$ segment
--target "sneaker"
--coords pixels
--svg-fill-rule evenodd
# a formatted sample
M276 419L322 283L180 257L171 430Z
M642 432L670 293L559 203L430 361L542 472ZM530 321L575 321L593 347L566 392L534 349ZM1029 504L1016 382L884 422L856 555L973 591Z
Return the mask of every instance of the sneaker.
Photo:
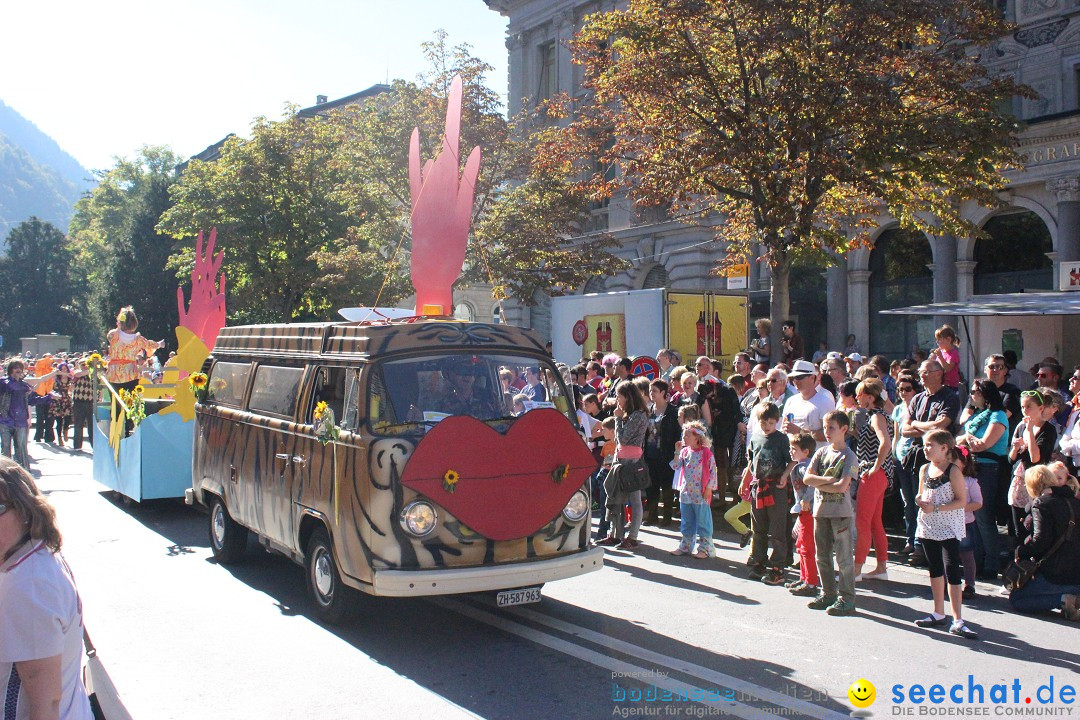
M636 547L636 543L629 539L625 539L616 546L619 549L628 550L632 550Z
M765 584L773 586L780 585L784 582L784 576L782 572L774 569L769 571L761 580Z
M833 605L838 599L834 596L827 596L823 594L818 594L815 599L809 602L807 606L808 608L816 610L825 610Z
M851 616L856 614L856 607L854 603L846 601L842 599L839 599L826 609L827 614L834 616Z
M910 556L914 551L914 546L910 544L906 544L902 549L897 552L898 555L903 556Z
M789 589L793 589L806 583L801 579L797 579L790 581L784 583L784 587Z
M968 585L964 587L962 594L963 598L968 599L973 598L976 594L975 586Z
M704 550L698 550L697 552L693 553L692 557L699 559L706 559L710 557Z
M740 536L739 547L744 548L750 543L752 536L751 532L746 532Z
M915 625L922 628L939 627L949 624L948 617L943 615L939 618L934 617L932 614L914 621Z
M684 556L689 554L688 551L681 548L677 548L676 550L670 552L669 554L673 556Z
M618 539L613 536L609 536L595 543L599 546L612 547L618 546L622 541Z
M951 624L949 633L966 639L973 640L978 640L978 634L966 625L963 620L957 620Z
M760 581L765 577L763 570L755 567L756 568L752 568L748 576L748 579L755 582Z
M804 584L800 587L790 589L792 595L800 597L817 597L820 593L820 589L814 585Z

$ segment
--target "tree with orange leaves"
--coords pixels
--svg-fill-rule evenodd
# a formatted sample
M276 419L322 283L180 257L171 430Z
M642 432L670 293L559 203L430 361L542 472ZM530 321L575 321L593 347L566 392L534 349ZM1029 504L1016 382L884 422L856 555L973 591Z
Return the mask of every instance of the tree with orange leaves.
M726 265L754 258L758 247L772 274L771 314L775 333L788 313L788 281L791 262L803 253L841 255L866 242L877 217L887 211L905 227L933 234L978 235L980 231L960 213L965 200L996 207L1005 172L1021 164L1012 140L1019 124L1004 106L1016 95L1032 95L1008 77L989 75L978 56L1010 29L986 0L629 0L625 9L589 15L573 46L575 61L583 65L588 99L574 106L564 98L561 111L574 118L566 127L550 130L538 158L554 167L601 168L585 182L597 198L624 187L642 204L672 203L672 214L690 222L715 221L716 239L727 247ZM612 181L611 164L622 171Z

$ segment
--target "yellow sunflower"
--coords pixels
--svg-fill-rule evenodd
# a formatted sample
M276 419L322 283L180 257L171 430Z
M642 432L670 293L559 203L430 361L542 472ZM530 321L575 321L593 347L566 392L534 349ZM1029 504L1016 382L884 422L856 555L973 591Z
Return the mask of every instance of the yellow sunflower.
M442 482L443 487L447 492L452 493L455 491L457 482L459 482L460 478L459 474L453 470L447 470L444 474Z
M189 377L189 381L192 387L199 389L205 387L207 380L206 374L199 372L193 374Z
M133 396L141 396L145 393L143 385L137 385L133 390Z
M328 404L324 401L319 401L316 406L314 412L314 418L320 421L328 408Z

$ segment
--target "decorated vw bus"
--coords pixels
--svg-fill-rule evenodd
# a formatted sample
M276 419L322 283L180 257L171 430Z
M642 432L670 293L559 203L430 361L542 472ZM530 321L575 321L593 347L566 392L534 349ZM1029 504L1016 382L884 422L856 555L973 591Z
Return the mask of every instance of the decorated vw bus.
M236 561L244 551L249 531L266 547L305 565L308 589L323 620L340 620L352 589L386 597L497 591L499 605L539 601L541 584L600 569L603 550L590 546L590 476L597 466L577 430L572 398L535 335L521 328L415 317L372 322L224 327L205 366L209 382L196 410L191 499L208 507L212 553L222 562ZM528 409L516 415L514 397L527 376L538 383Z

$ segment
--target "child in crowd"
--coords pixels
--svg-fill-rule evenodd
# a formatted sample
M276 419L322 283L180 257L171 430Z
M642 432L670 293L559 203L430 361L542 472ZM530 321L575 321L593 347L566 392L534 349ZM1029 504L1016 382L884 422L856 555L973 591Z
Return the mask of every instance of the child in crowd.
M977 639L977 633L966 625L962 617L962 597L959 543L965 534L965 510L967 499L964 475L957 463L959 458L953 435L946 430L935 430L924 436L923 447L929 463L920 470L919 488L916 501L919 507L916 536L921 541L929 568L934 610L927 616L915 621L916 626L927 628L949 625L948 617L944 615L945 583L949 583L949 595L953 618L949 633L968 639Z
M615 417L609 417L600 422L600 431L604 441L600 449L601 465L592 478L593 504L593 510L599 509L598 539L606 538L610 529L610 522L606 513L606 494L604 482L613 463L616 448L615 435Z
M678 556L689 554L701 559L715 557L711 506L712 496L717 487L717 469L711 447L711 442L702 423L695 421L684 424L682 440L676 443L676 457L669 463L675 471L674 488L679 493L682 539L677 549L670 554ZM695 552L695 538L697 547Z
M1067 467L1064 462L1056 461L1049 464L1048 467L1052 470L1059 485L1070 488L1077 497L1080 498L1080 482L1070 474Z
M841 411L830 411L824 418L826 440L828 444L815 451L802 481L814 489L813 520L817 570L822 591L808 605L811 609L824 610L831 615L840 616L853 615L855 610L854 559L854 508L849 490L857 472L857 458L846 444L849 422L847 414ZM837 581L834 575L834 557L839 576L839 598L837 592Z
M966 492L965 519L965 535L958 545L964 576L963 598L972 598L975 594L976 567L975 556L975 544L981 541L974 513L980 509L984 502L977 478L977 467L975 455L965 447L957 447L960 458L960 466L963 473Z
M787 533L787 484L790 471L794 465L791 461L789 440L786 435L777 431L781 410L771 402L763 401L755 409L759 430L750 439L748 449L748 466L744 472L740 493L747 484L750 488L752 532L750 579L772 585L784 583L783 569L785 565L789 539ZM770 541L773 548L771 556L766 560Z
M796 549L800 558L799 570L800 578L788 584L790 591L794 596L815 597L819 594L819 578L816 565L816 552L814 540L814 523L812 510L814 494L814 488L807 486L803 480L812 456L816 450L817 444L812 434L804 432L796 436L791 447L792 460L796 463L790 475L794 492L794 503L790 512L798 517L797 528Z
M701 421L701 416L700 407L695 404L687 404L679 407L678 414L678 419L680 427L684 427L687 423Z

